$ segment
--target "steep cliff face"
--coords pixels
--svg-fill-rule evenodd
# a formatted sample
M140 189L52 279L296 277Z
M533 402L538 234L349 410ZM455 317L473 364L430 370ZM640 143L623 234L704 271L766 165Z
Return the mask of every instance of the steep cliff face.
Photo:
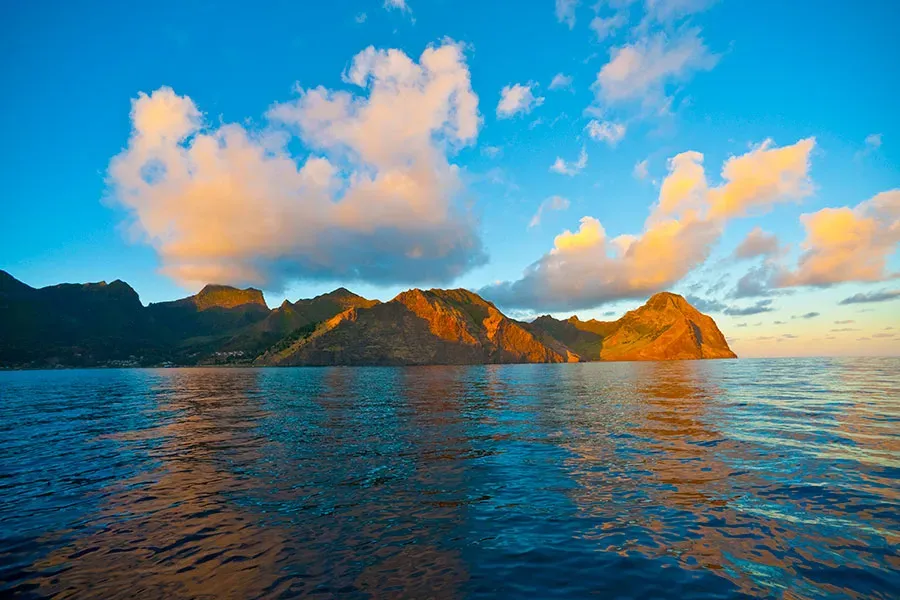
M600 360L668 360L722 358L736 358L713 319L699 312L680 295L664 292L653 295L644 306L629 312L616 322L615 328L603 338Z
M492 304L466 290L415 290L402 293L389 302L366 308L353 308L322 324L314 333L277 352L270 352L260 358L258 363L271 365L320 364L466 364L520 362L562 362L578 359L565 349L545 345L523 326L507 318Z
M644 306L629 312L617 321L581 321L576 316L562 321L549 316L541 316L530 324L531 328L542 331L558 340L587 361L600 360L622 361L641 360L668 360L714 358L736 358L713 319L698 311L679 295L665 292L652 296Z

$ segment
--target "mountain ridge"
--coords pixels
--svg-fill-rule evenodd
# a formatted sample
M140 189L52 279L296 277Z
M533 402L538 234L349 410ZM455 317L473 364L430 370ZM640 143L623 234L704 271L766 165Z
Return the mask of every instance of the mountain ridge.
M323 365L399 365L576 362L604 360L667 360L735 357L712 318L702 314L679 295L666 292L655 294L642 306L614 321L582 320L574 315L562 321L546 314L526 323L508 317L490 301L467 289L408 289L386 302L367 299L341 287L313 298L286 301L270 310L260 289L209 284L196 294L176 300L143 305L136 291L123 281L55 285L36 289L0 270L0 367L109 366L236 364L268 366Z

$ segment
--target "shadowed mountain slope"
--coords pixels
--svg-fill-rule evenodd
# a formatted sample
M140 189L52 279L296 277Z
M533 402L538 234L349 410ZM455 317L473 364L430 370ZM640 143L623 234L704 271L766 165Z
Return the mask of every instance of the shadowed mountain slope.
M572 318L562 321L546 315L526 324L506 317L494 304L465 289L411 289L384 303L366 299L343 288L313 298L287 302L270 311L260 290L210 284L193 296L143 307L136 292L124 282L55 285L36 290L0 270L0 365L25 367L178 364L337 365L401 365L566 362L600 360L661 360L735 357L714 321L691 306L683 297L669 293L655 294L645 305L612 322Z

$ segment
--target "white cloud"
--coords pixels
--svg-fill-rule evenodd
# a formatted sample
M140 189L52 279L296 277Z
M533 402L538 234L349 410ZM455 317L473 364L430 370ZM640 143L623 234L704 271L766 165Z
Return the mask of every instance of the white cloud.
M384 5L385 10L399 10L402 12L411 12L411 8L407 5L406 0L384 0L383 7Z
M552 90L561 89L571 89L573 81L573 77L566 75L562 73L557 73L553 78L548 88Z
M874 150L879 148L882 144L882 134L878 133L868 135L864 140L866 148Z
M597 40L602 42L613 34L627 23L627 18L625 13L620 12L608 17L595 16L590 23L589 27L595 33Z
M696 29L691 29L670 40L665 33L657 33L611 50L611 60L602 67L593 87L599 99L607 104L641 99L646 104L661 105L665 103L667 85L682 80L695 71L712 69L719 57L710 53Z
M723 183L709 187L702 164L703 156L697 152L684 152L669 160L669 173L660 189L659 198L645 222L643 231L636 235L626 234L610 238L599 220L590 216L583 217L576 232L566 230L555 238L553 249L525 270L520 280L492 285L482 289L480 293L504 306L542 310L570 310L593 307L607 301L644 296L670 287L706 260L713 244L718 241L728 219L807 194L808 158L813 142L810 138L782 148L773 148L768 141L741 157L729 159L723 169ZM794 160L799 153L804 160ZM772 181L784 182L773 186Z
M569 200L563 197L555 195L546 199L542 202L530 221L528 227L530 229L540 224L543 213L548 210L554 210L558 211L567 209L570 204Z
M518 84L504 86L501 91L501 97L497 107L496 112L499 118L509 118L521 114L527 114L544 102L544 98L539 96L535 96L532 89L534 84L530 82L526 84Z
M132 133L125 150L111 160L108 177L109 194L130 211L132 232L158 250L163 272L193 287L209 282L279 286L294 278L360 279L378 283L449 280L485 260L474 220L458 199L463 190L458 167L450 163L448 152L474 142L481 124L462 45L447 41L424 51L417 63L399 50L380 51L370 47L355 56L346 78L361 88L360 94L323 88L301 89L297 100L275 104L266 116L292 130L312 153L299 163L287 147L292 138L285 131L255 131L237 123L216 125L205 122L192 100L164 87L148 95L142 93L132 102Z
M364 12L358 14L355 18L355 22L359 24L366 22L367 18L367 14Z
M484 146L481 150L481 154L489 158L495 158L502 155L502 148L495 146Z
M640 180L645 180L649 176L648 167L648 160L646 159L636 163L633 169L633 176Z
M601 141L605 142L611 146L614 146L625 137L626 127L624 124L607 121L600 122L592 118L585 128L591 138L596 141Z
M555 0L555 12L558 22L566 24L571 30L574 26L576 21L576 9L580 3L580 0Z
M574 162L568 162L559 157L557 157L555 161L550 167L550 171L556 173L569 176L574 176L583 170L587 166L588 157L586 149L582 147L578 160Z

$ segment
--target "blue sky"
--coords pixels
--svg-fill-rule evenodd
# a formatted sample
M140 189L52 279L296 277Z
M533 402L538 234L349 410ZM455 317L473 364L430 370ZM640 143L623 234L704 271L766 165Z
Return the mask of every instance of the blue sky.
M673 289L706 304L740 355L899 353L900 300L839 304L848 297L890 297L898 288L898 210L893 196L858 207L878 194L900 188L900 125L897 114L900 7L894 2L755 2L684 0L531 3L514 8L508 3L409 0L403 7L376 2L234 4L183 2L133 6L20 3L3 9L0 44L6 92L0 99L4 196L0 266L34 287L66 281L127 280L146 302L173 299L198 289L184 263L198 259L182 246L166 250L146 232L167 236L173 226L158 223L198 193L187 187L140 196L124 175L110 176L112 158L146 169L129 114L140 91L161 104L164 85L198 115L176 149L207 133L225 145L222 125L235 124L260 148L274 135L278 152L301 168L311 156L329 160L336 182L311 193L267 176L232 193L227 203L250 202L259 212L223 211L221 235L259 230L259 240L233 248L202 248L203 273L221 273L222 282L262 286L271 306L345 285L369 297L387 299L409 286L459 286L479 290L518 317L543 313L608 318L640 304L654 289ZM402 148L366 155L361 137L333 139L309 122L311 89L348 93L362 103L375 97L375 79L394 49L419 66L427 49L452 48L452 74L469 77L442 101L454 130L428 125ZM697 220L683 203L677 211L654 211L673 158L688 151L701 152L706 186L727 195L770 166L768 151L793 147L803 160L772 175L782 183L777 190L757 189L743 199L749 209ZM650 217L697 225L672 247L685 254L663 268L653 259L616 258L616 236L629 233L647 242ZM371 207L387 197L354 188L353 176L378 177L405 166L441 175L418 181L426 204L389 213ZM835 250L833 232L859 226L823 222L816 231L828 232L803 265L804 215L842 206L877 228ZM298 194L355 202L343 215L320 217L313 199L275 225L250 222L272 211L240 193L260 187L289 203ZM567 229L588 242L583 216L599 221L610 246L563 250L554 240ZM755 227L778 243L742 261L733 257L735 250ZM729 191L720 171L730 156L758 159ZM409 109L441 93L436 82L413 104L386 101L399 127ZM737 282L754 267L760 271L758 295L738 294ZM370 70L353 82L354 56L373 47ZM217 212L206 208L181 223L217 222ZM358 119L352 126L380 139L393 135ZM597 18L614 25L601 40ZM191 230L197 244L216 236ZM459 97L477 97L477 107L459 104ZM513 91L500 111L503 88ZM764 313L738 315L757 305ZM811 149L794 145L814 137ZM254 253L268 253L263 268ZM564 85L550 86L559 73Z

